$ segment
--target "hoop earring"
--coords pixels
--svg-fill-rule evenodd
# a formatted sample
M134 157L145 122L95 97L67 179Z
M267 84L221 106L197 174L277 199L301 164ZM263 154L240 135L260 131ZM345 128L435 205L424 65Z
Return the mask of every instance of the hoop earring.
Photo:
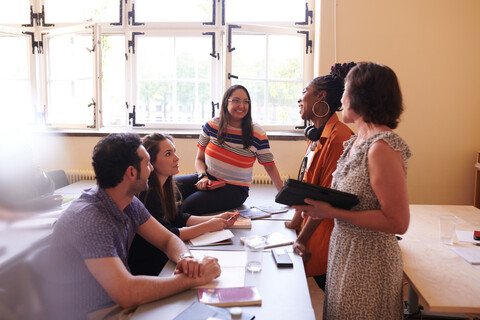
M326 116L330 113L330 107L328 103L324 100L320 101L315 102L313 106L312 107L312 113L317 117L322 118ZM324 115L320 116L315 112L315 105L319 102L323 103L327 105L327 111Z

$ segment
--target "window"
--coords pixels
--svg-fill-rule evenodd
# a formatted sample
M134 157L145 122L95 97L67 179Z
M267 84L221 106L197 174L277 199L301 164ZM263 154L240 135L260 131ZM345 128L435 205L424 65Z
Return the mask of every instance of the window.
M237 83L246 86L252 98L252 113L254 120L267 129L291 129L302 124L298 115L297 100L305 83L313 77L313 13L313 1L309 0L38 0L13 1L16 5L7 8L13 12L9 19L2 19L2 30L18 28L14 35L0 37L2 45L12 49L0 54L7 70L16 70L1 74L2 87L12 92L22 92L21 99L15 94L10 94L14 107L7 114L53 127L90 129L140 127L160 129L197 129L206 121L219 113L219 105L226 87Z
M2 104L1 108L2 116L2 126L9 125L15 126L24 125L30 125L34 123L36 111L34 105L35 94L32 89L32 84L34 77L31 73L31 62L30 58L31 46L31 37L27 34L23 34L20 29L12 28L0 28L0 48L2 48L2 58L0 60L0 95L2 98Z

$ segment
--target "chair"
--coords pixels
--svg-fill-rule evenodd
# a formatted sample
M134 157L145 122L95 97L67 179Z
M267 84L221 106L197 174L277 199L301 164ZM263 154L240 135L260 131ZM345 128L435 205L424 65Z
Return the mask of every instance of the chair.
M62 280L58 279L58 275L50 251L50 245L46 244L35 249L27 255L24 261L23 266L26 271L25 273L30 285L29 286L31 293L28 302L28 315L26 319L48 320L53 319L69 319L69 311L66 307L68 301L72 301L72 297L71 286L67 283L62 283Z
M49 171L44 173L54 182L55 186L55 190L61 188L70 184L66 174L64 170L52 170L54 171Z

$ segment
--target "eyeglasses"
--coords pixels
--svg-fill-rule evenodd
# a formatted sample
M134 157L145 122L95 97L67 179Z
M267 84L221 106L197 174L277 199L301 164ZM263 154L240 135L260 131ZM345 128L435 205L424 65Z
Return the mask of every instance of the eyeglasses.
M250 101L248 100L241 101L240 99L227 99L227 101L232 103L233 105L237 106L241 104L242 102L243 104L244 105L250 105Z

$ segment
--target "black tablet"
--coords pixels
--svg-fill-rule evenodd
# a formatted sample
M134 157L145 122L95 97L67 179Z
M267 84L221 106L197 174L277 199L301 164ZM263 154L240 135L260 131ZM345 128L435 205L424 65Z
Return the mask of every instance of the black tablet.
M307 183L292 179L288 179L284 186L278 193L275 198L276 202L288 205L305 205L304 199L308 198L329 203L333 206L338 208L349 209L359 203L358 199L356 195L344 192Z

